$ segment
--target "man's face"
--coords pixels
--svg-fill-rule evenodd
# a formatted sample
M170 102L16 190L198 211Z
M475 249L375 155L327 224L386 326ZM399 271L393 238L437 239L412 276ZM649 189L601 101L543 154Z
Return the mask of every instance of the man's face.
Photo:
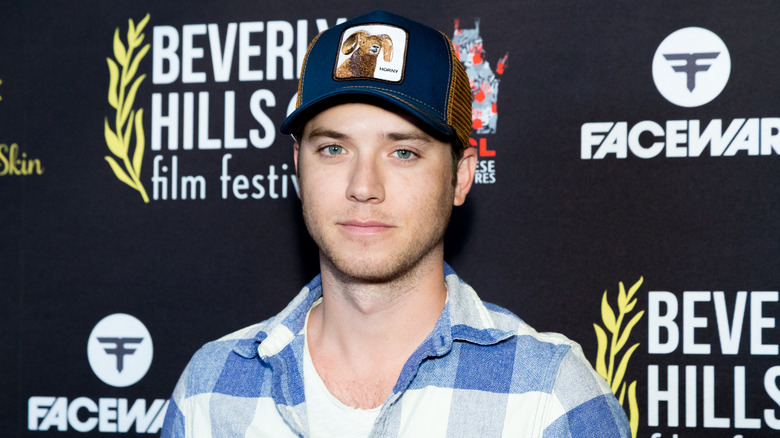
M450 145L433 138L415 125L407 116L364 103L347 103L323 111L308 121L295 148L295 158L300 180L300 194L305 222L310 233L319 247L324 267L361 281L382 282L402 277L421 262L440 262L443 255L443 237L453 204L458 205L464 201L470 182L453 185Z

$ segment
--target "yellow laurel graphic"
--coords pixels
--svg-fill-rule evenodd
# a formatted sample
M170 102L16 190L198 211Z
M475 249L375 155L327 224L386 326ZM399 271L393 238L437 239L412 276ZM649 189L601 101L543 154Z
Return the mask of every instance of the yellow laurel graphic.
M3 82L0 78L0 85L2 85L2 81ZM0 96L0 101L2 101L2 96Z
M596 364L596 370L607 382L623 407L627 391L629 421L633 438L637 436L639 420L639 411L636 394L636 381L631 382L626 389L624 379L629 360L640 344L636 343L627 349L618 362L618 355L626 344L632 330L644 314L643 310L633 316L623 328L623 322L634 309L637 300L633 298L643 281L643 276L626 292L623 282L619 282L618 311L617 317L607 300L607 291L605 290L602 300L601 307L602 322L607 331L612 334L610 338L601 326L594 324L598 345Z
M108 102L116 111L113 129L109 124L108 118L105 118L105 137L108 148L116 158L109 156L105 157L118 179L139 192L146 204L150 200L140 180L141 167L145 146L145 137L143 127L143 108L134 111L133 106L138 88L147 75L143 74L133 80L140 63L150 48L150 44L146 44L134 55L134 51L141 45L145 36L142 32L151 15L147 14L137 25L130 18L127 34L127 48L120 39L120 30L116 27L113 43L114 59L107 58L110 80L108 95ZM129 156L131 137L136 139L131 161ZM117 159L125 166L123 170Z

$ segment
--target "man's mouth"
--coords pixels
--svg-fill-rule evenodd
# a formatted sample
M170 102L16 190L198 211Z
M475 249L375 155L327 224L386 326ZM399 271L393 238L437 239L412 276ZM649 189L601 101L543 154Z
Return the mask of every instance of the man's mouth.
M338 224L345 230L351 233L358 234L374 234L384 232L394 228L394 226L380 221L368 220L369 221L353 220L343 221Z

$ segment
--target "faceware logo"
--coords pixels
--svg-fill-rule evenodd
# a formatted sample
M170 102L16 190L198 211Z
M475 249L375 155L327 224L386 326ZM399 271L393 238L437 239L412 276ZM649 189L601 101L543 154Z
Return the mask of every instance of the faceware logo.
M644 120L631 124L625 121L604 121L584 123L581 127L580 158L584 160L623 159L634 157L642 159L664 158L732 157L737 156L762 157L780 154L780 117L746 118L738 117L731 120L716 119L708 120L670 120L664 121ZM720 95L728 81L731 70L731 58L724 42L714 33L698 27L688 27L672 33L659 45L652 62L653 79L658 90L667 100L681 107L694 108L707 104Z
M96 324L90 335L87 348L89 363L96 376L106 384L116 387L125 387L135 384L145 376L151 365L153 356L153 344L150 334L142 322L131 315L118 313L106 317Z
M644 314L644 310L633 314L637 301L635 296L644 279L640 278L627 292L624 284L620 281L617 305L617 314L608 302L607 290L604 291L601 304L601 312L603 328L598 324L594 324L598 345L595 369L606 380L612 391L618 398L619 403L626 409L633 437L637 437L639 421L639 408L636 391L637 381L635 380L628 384L625 379L629 361L640 344L636 343L625 349L632 331ZM629 321L624 325L625 320L630 317Z
M495 134L497 130L498 108L498 97L500 78L505 71L508 57L508 53L498 60L494 72L486 58L486 52L480 30L480 21L477 17L474 28L466 29L460 28L460 19L454 19L454 30L452 41L454 49L469 78L473 96L472 107L472 127L477 135L470 139L470 146L477 147L481 158L490 158L496 156L496 151L489 149L487 137L481 136L487 134ZM495 169L495 159L479 159L474 183L492 184L496 182Z
M658 48L653 59L652 72L655 84L661 95L673 104L683 107L697 107L709 103L721 93L727 84L731 70L731 61L729 52L725 44L714 32L698 27L688 27L674 32L664 39Z
M84 433L96 431L103 433L129 433L158 434L161 430L168 404L167 398L130 400L126 398L74 396L56 396L47 395L28 397L28 431L71 431ZM99 321L92 330L87 343L87 354L90 366L99 379L110 386L124 388L139 382L146 374L151 366L153 354L152 338L143 323L132 315L117 313L108 316Z

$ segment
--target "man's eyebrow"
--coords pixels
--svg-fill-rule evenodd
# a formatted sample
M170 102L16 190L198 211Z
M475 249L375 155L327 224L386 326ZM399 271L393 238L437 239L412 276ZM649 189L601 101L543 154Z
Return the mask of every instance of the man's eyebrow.
M389 132L384 134L385 138L395 141L418 140L418 141L429 142L431 141L431 137L428 135L420 131L403 131L399 132Z
M315 128L303 137L308 139L321 138L326 138L337 139L341 140L350 138L348 134L334 130L322 128Z
M394 131L385 133L382 135L387 139L393 141L400 141L415 140L425 142L430 142L431 138L430 136L420 131ZM351 137L348 134L335 130L317 127L305 135L305 138L309 139L322 138L327 138L341 140L349 139Z

